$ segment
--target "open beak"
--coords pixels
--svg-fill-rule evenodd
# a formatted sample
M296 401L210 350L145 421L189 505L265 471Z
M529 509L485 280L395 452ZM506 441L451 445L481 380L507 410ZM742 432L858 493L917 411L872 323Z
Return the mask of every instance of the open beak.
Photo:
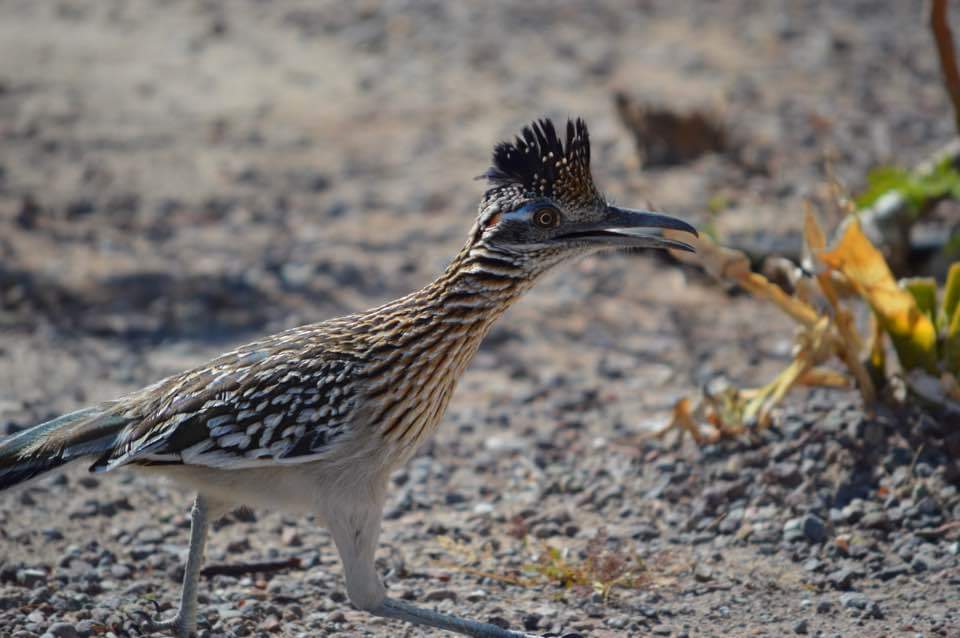
M687 233L697 237L697 230L689 224L677 218L645 211L608 206L604 218L596 222L582 224L577 230L558 236L557 240L600 244L620 248L643 247L680 250L696 252L692 245L664 236L665 229Z

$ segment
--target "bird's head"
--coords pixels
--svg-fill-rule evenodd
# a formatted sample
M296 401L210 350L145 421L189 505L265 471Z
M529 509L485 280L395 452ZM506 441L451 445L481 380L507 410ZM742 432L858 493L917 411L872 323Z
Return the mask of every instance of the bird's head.
M610 204L594 185L590 169L590 143L586 124L581 120L567 121L565 135L561 136L548 118L526 126L514 141L500 143L494 148L492 165L482 177L490 181L491 187L483 197L474 237L474 246L482 251L494 251L500 259L509 258L518 266L537 272L542 271L567 259L605 248L667 248L693 251L691 245L662 236L665 228L697 235L696 230L687 223L675 218L646 211L623 208Z

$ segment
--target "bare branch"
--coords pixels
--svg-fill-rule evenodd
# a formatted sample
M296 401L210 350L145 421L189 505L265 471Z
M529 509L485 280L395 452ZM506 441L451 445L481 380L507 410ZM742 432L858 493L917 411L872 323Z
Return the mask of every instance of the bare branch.
M202 575L209 578L218 575L238 576L253 573L264 573L280 571L288 569L298 569L302 566L299 558L293 557L286 560L230 564L213 564L205 566L201 571Z
M960 71L957 64L952 34L948 23L948 0L931 0L930 24L937 47L938 53L946 90L952 102L957 129L960 134Z

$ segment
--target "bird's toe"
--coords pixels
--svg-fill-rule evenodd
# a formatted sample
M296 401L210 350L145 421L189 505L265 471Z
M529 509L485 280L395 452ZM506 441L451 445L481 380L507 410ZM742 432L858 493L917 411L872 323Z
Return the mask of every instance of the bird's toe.
M154 618L138 619L137 626L140 631L143 635L162 634L176 638L197 638L197 633L179 613L171 618L165 619Z

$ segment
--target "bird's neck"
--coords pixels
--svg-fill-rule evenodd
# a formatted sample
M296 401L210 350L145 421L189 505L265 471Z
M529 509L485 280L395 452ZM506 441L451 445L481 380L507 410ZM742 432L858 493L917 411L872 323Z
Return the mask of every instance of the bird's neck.
M375 318L378 343L372 377L384 376L375 371L402 364L405 373L400 380L379 380L371 383L368 391L380 406L370 419L380 427L382 435L397 442L396 464L406 460L419 443L435 429L447 406L457 381L472 358L494 322L533 282L514 258L469 243L438 278L420 290L378 310Z
M534 277L527 271L520 256L504 252L482 244L468 243L451 262L443 273L423 290L438 319L458 323L487 325L498 317L524 292L533 284Z

